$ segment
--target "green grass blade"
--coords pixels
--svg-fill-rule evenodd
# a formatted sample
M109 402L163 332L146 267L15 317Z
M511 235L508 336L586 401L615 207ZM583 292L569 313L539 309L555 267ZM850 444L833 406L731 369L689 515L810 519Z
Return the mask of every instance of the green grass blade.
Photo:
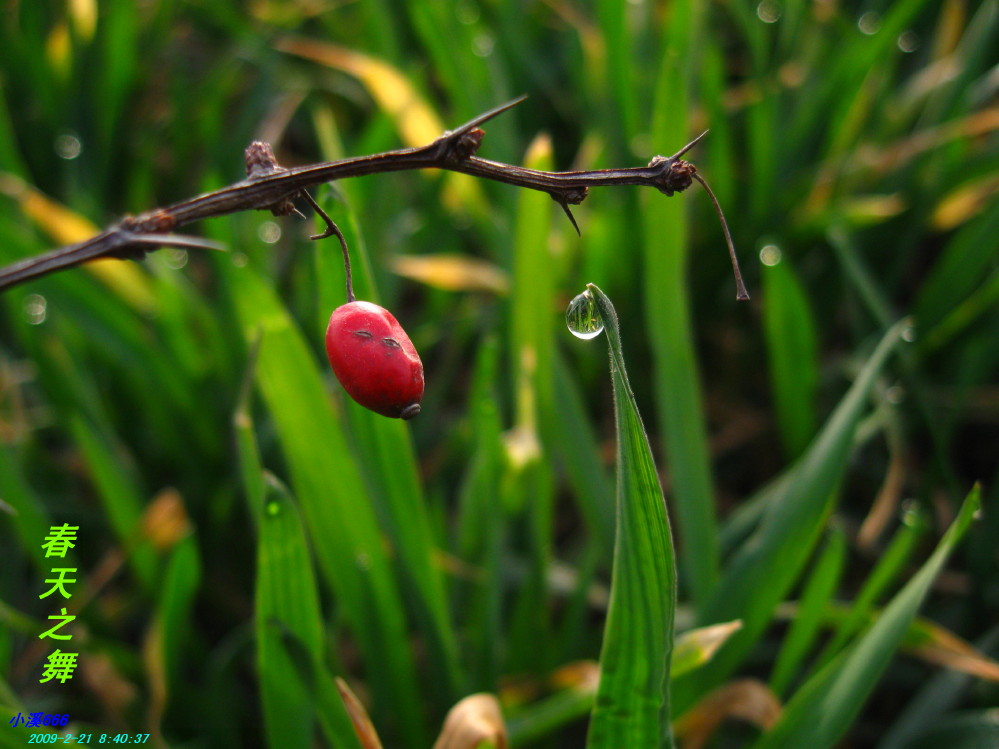
M374 708L378 722L392 723L404 732L406 745L423 746L427 736L412 653L408 647L403 597L395 582L381 532L342 423L333 414L317 364L271 287L251 268L231 272L236 305L248 341L264 332L256 366L256 383L274 423L291 476L293 492L300 503L320 569L332 587L342 611L361 650L377 699Z
M955 708L978 683L978 679L970 674L947 668L937 673L923 685L885 733L877 749L907 749L910 739L929 731L942 722L942 716ZM976 650L994 658L999 650L999 626L992 626L984 637L974 643Z
M791 459L797 458L805 449L814 434L816 422L815 395L819 379L818 364L818 345L815 321L804 290L786 259L772 265L762 264L761 276L763 287L763 322L769 360L773 395L780 435L787 457Z
M189 536L182 539L171 549L160 580L155 590L155 614L143 645L143 659L148 687L148 731L161 733L165 716L170 705L176 710L185 710L184 676L188 667L186 647L197 634L191 625L194 600L200 586L202 577L200 556L194 538Z
M673 624L676 601L676 566L665 501L644 427L627 377L616 314L610 301L596 285L587 285L595 298L608 338L615 403L617 442L617 526L610 598L601 656L601 678L587 740L588 748L672 746L669 725L669 671L673 640Z
M817 660L820 667L831 660L868 619L871 611L884 591L901 576L905 574L913 554L928 528L928 524L923 516L916 511L903 513L903 524L887 547L881 553L875 567L867 577L853 602L849 616L840 624Z
M453 545L461 560L481 570L481 575L458 584L454 600L468 644L466 662L470 690L494 691L498 682L501 647L501 617L503 594L503 542L507 529L506 514L503 510L501 484L506 457L502 441L502 429L496 394L499 388L499 345L496 337L487 337L477 353L469 402L472 439L471 457L459 491L459 506Z
M757 742L754 749L776 749L784 747L805 746L815 749L832 746L840 739L860 710L905 634L935 579L952 551L968 529L980 504L980 489L976 486L965 500L957 517L930 558L904 588L894 598L868 632L840 656L823 668L800 689L786 708L777 724Z
M296 507L285 489L273 480L269 484L259 528L255 623L257 642L257 664L259 672L264 724L269 746L275 749L287 747L307 749L312 744L317 705L314 696L317 691L316 679L321 677L323 635L318 596L307 542ZM332 742L337 746L358 745L349 721L341 706L338 724L343 728Z
M760 525L736 553L701 617L703 624L741 618L745 625L709 664L678 684L677 702L682 709L689 709L695 699L720 683L737 667L769 623L775 607L782 600L796 580L822 530L836 487L843 475L857 426L876 378L899 341L906 322L902 321L893 326L882 339L852 386L802 459L793 467L790 480L779 483L780 493L769 501Z
M554 360L557 386L555 390L555 411L560 421L560 437L554 446L562 463L566 468L567 477L573 487L580 510L589 529L608 557L612 551L614 540L614 526L613 487L610 477L599 459L600 448L592 427L586 417L581 393L570 369L563 357L556 350Z
M802 661L814 642L822 626L826 605L831 601L841 577L846 556L846 539L841 529L833 528L804 587L796 613L774 666L769 686L775 694L780 695L785 692Z
M88 466L110 524L139 577L146 586L153 587L156 571L156 559L152 547L140 541L139 531L143 506L143 498L135 476L127 467L128 463L127 456L120 448L116 449L104 435L83 416L73 416L71 423L71 430Z
M914 305L917 323L928 328L939 323L958 305L978 288L994 263L993 253L981 251L983 247L994 246L994 238L999 230L999 203L988 209L979 217L962 227L945 247L921 288Z
M15 457L5 445L0 450L0 499L16 513L13 517L9 516L6 510L0 510L0 516L4 521L4 525L12 528L11 532L4 528L2 538L13 547L15 537L19 540L21 548L30 555L33 562L38 569L47 571L52 567L46 560L41 544L47 533L51 523L49 515L39 499L28 484L18 467ZM57 524L62 524L65 520L60 518Z
M554 298L555 277L549 240L554 203L543 193L525 190L517 194L512 286L517 291L510 296L509 333L511 399L515 404L514 424L507 441L509 458L502 480L507 507L524 518L525 528L523 546L528 564L527 575L516 589L509 634L510 658L506 666L517 671L545 671L555 666L554 649L545 643L552 637L552 618L548 600L547 574L553 557L554 489L554 467L550 458L559 439L554 416L554 332L558 314ZM544 134L534 138L523 159L526 167L538 169L552 169L552 140Z
M669 466L672 503L676 511L681 548L683 578L698 608L703 604L718 578L719 551L707 433L691 317L690 286L687 273L688 244L687 199L705 199L697 194L668 198L646 190L640 196L643 234L646 323L653 361L657 413L665 444L666 459ZM678 2L671 6L666 46L656 88L651 134L656 147L668 154L690 141L687 116L689 91L694 74L689 57L698 38L701 14L696 3Z
M969 711L947 716L906 743L903 749L938 749L943 746L949 749L986 749L999 746L999 709L994 708L980 711Z

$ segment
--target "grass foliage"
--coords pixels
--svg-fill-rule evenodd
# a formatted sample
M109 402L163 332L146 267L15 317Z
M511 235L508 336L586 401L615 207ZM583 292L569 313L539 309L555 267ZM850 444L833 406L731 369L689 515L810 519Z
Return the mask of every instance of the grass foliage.
M335 683L340 676L360 698L386 747L431 747L449 708L476 691L499 695L513 747L654 747L974 747L996 735L999 606L997 480L999 350L997 1L548 2L101 2L13 2L0 20L0 264L81 239L113 220L239 180L245 145L268 139L286 166L427 143L445 129L524 92L529 101L489 123L480 156L549 170L636 166L711 131L689 155L720 197L754 298L737 304L719 225L700 186L672 198L637 187L596 188L576 212L581 238L547 196L453 174L399 173L349 180L315 191L350 243L357 294L392 309L423 356L428 383L421 416L406 424L369 413L344 396L324 359L323 329L345 292L338 244L307 240L318 221L243 213L192 228L230 248L226 254L157 251L142 262L102 261L11 289L0 301L0 746L24 746L32 729L8 725L17 713L69 713L71 733L149 733L157 747L361 747ZM61 564L78 567L70 629L81 664L71 682L39 684L54 598L39 599L54 563L40 549L49 525L80 525L78 545ZM564 329L565 305L589 283L597 284L608 333L585 343Z

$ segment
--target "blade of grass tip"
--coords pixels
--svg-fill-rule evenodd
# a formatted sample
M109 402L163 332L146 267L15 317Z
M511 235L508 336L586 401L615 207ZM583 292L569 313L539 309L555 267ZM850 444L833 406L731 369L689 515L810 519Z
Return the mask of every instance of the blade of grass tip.
M976 485L966 498L956 518L929 559L890 603L865 635L811 678L795 695L785 709L778 723L755 744L754 749L775 749L794 746L805 746L816 749L833 746L850 726L887 666L936 578L953 550L968 530L980 505L980 488Z
M710 660L722 645L737 631L743 626L740 620L697 628L685 631L675 639L671 668L671 678L676 678L684 673L694 670Z
M676 565L665 500L647 438L626 373L617 318L611 302L596 285L587 284L607 333L614 395L617 438L617 522L610 599L601 654L601 678L587 738L588 749L600 749L624 746L635 747L672 746L669 722L669 675L676 601Z
M364 749L383 749L380 739L374 726L363 705L343 679L337 678L334 683L353 726L354 731Z
M878 599L887 587L906 572L910 559L929 527L927 520L917 509L902 513L902 527L895 534L888 546L879 556L877 564L865 580L852 605L850 613L840 624L816 661L816 667L819 668L829 662L867 620Z
M819 536L847 463L856 429L877 376L898 344L909 322L904 319L889 329L871 355L860 374L801 460L791 469L788 480L774 483L779 492L769 501L759 526L733 557L722 579L700 615L703 624L741 618L745 625L706 667L678 680L674 694L680 711L690 708L698 698L723 682L749 652L772 618L774 609L793 585Z

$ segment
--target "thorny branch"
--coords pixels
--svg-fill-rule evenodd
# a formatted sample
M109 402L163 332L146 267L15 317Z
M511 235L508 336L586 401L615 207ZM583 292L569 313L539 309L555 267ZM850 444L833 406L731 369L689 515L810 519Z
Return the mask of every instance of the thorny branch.
M579 229L569 207L583 202L591 186L630 185L654 187L668 196L687 189L695 178L708 190L724 228L740 300L748 299L725 220L715 199L693 165L680 158L702 138L704 133L669 158L656 155L646 167L565 172L546 172L487 160L475 156L485 134L480 125L526 99L522 96L486 112L423 147L398 149L382 153L285 169L278 165L270 145L257 140L246 149L247 178L227 187L162 208L127 217L84 242L64 247L0 268L0 291L47 274L99 258L141 259L148 252L164 246L191 249L225 249L206 239L172 233L178 228L199 220L246 210L268 210L279 216L299 213L292 200L302 196L327 224L327 230L311 239L335 236L345 245L339 229L311 197L305 188L339 179L385 172L432 168L455 171L548 193L563 209L578 233Z

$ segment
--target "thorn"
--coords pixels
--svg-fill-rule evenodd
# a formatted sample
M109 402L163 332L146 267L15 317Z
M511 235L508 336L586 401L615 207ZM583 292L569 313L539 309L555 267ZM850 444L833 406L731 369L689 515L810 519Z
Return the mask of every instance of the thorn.
M515 99L511 100L477 116L464 124L453 130L447 131L444 135L452 137L469 132L489 120L510 109L526 100L529 97L525 94Z
M226 246L220 243L198 237L165 233L136 233L119 229L119 233L127 243L158 247L164 246L185 249L198 249L224 252L228 250Z
M578 225L569 207L568 203L561 200L556 199L556 201L561 207L577 232L577 236L582 236Z
M685 146L668 159L673 162L678 159L686 153L702 139L710 131L706 130L695 138Z

